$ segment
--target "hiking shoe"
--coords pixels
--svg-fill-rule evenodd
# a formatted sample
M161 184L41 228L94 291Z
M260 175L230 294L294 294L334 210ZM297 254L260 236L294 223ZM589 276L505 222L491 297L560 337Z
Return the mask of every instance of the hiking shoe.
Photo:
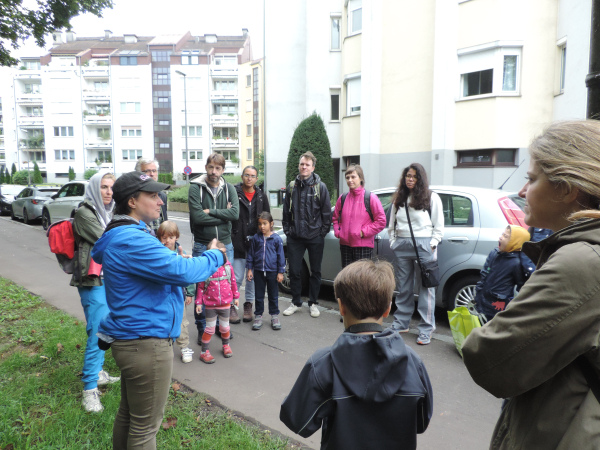
M243 306L243 322L248 322L252 321L252 303L250 302L245 302Z
M320 316L320 312L316 304L314 304L309 307L309 309L311 317L315 318Z
M281 328L281 324L278 315L276 315L271 317L271 326L273 330L280 330Z
M189 363L192 361L193 357L194 356L192 356L194 352L189 348L186 347L186 348L181 349L181 359L183 363Z
M229 344L225 344L227 345L223 345L223 354L225 358L229 358L233 356L233 354Z
M88 412L100 412L104 409L100 401L100 394L99 389L95 388L90 390L83 390L83 398L82 402L84 409Z
M104 386L110 384L116 383L116 382L120 381L120 377L113 377L109 375L106 371L103 370L99 372L97 385L100 386Z
M239 324L241 321L239 316L237 310L233 304L232 304L230 308L230 323L233 324Z
M419 334L419 336L417 339L417 344L422 345L426 345L430 344L431 339L429 335L423 334Z
M205 352L200 354L200 355L199 359L203 362L207 364L211 364L215 362L215 358L211 355L209 350L208 350Z
M283 315L288 316L292 315L293 314L297 311L300 310L300 307L293 304L291 304L283 313Z
M262 326L262 315L256 315L255 318L254 322L252 326L252 330L260 330Z

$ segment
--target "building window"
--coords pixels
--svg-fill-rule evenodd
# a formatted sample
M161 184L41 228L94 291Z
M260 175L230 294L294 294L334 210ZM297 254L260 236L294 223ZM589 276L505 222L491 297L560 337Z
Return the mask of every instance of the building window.
M109 128L97 128L97 137L102 140L109 140L111 137L111 129Z
M108 82L94 82L94 89L97 91L107 91L108 89Z
M41 94L42 92L42 86L39 84L31 84L28 83L24 84L24 89L23 93L28 94Z
M57 137L70 137L74 136L73 131L73 127L54 127L54 136Z
M109 105L95 105L95 111L96 115L98 115L103 116L110 115L110 109Z
M137 66L137 56L121 56L120 59L120 65L124 66L125 65L133 66Z
M564 92L565 84L566 61L567 53L567 47L565 43L560 49L561 56L560 77L560 92L562 93Z
M133 161L138 159L142 157L142 150L123 150L122 153L122 159L125 160L131 160Z
M200 150L189 150L189 160L202 160L202 151ZM186 152L184 149L182 152L182 159L186 161Z
M153 62L168 62L170 61L170 57L171 51L152 51L151 53Z
M121 113L140 113L141 111L141 103L139 102L121 102L120 105Z
M22 66L29 70L40 70L41 68L40 61L22 61Z
M199 51L186 51L182 52L182 65L198 65L199 63Z
M476 95L491 94L493 90L493 69L490 69L481 71L468 73L462 75L463 79L463 97L466 97Z
M246 134L247 136L251 136L252 134L252 124L247 124L246 127Z
M246 75L246 87L251 87L252 83L251 85L251 75Z
M340 50L341 48L340 44L341 40L340 38L341 32L340 34L341 24L341 17L331 17L331 45L330 50Z
M225 55L215 55L213 60L215 65L237 65L237 56Z
M171 131L171 114L154 114L154 131Z
M26 115L31 117L32 116L43 116L43 108L41 107L26 107Z
M97 160L103 162L112 162L111 150L106 150L104 151L98 151L98 153Z
M69 173L55 173L55 178L67 178L69 177Z
M46 162L46 158L45 151L28 151L30 152L26 152L30 162L34 161L41 162Z
M223 139L227 140L230 139L237 139L238 135L237 128L228 128L224 127L226 128L214 128L213 131L213 139Z
M188 126L189 130L189 137L201 137L202 135L202 126ZM185 137L186 135L186 130L185 126L182 126L182 136Z
M154 67L152 70L153 81L153 85L170 85L170 75L169 68Z
M75 151L73 150L55 150L55 160L75 160Z
M349 0L348 5L348 36L360 33L362 30L362 0Z
M227 161L231 161L232 159L233 158L237 157L237 151L216 151L215 153L221 154L225 159Z
M331 120L334 121L338 121L340 120L339 113L339 101L340 95L339 90L332 90L330 95L331 101Z
M163 125L167 126L171 123L167 120L159 120L158 123L158 125Z
M0 160L5 160L5 153L4 151L0 151ZM3 167L4 169L4 166Z
M231 114L232 115L237 114L237 104L222 104L217 103L213 104L213 113L219 115L227 115Z
M516 159L517 149L482 149L480 150L473 150L457 151L457 167L477 167L486 166L490 167L497 166L514 166Z
M247 101L246 99L246 112L252 112L252 100L248 99Z
M235 81L229 80L231 81L214 81L214 90L217 91L229 91L236 90L236 86Z
M153 91L153 108L166 108L171 109L171 91Z
M358 77L347 80L346 87L346 115L349 116L356 115L360 114L361 108L361 79L362 78Z
M141 128L132 128L122 127L121 134L122 137L140 137L142 136L142 132Z
M251 161L253 158L253 153L252 148L247 148L247 158L245 158L249 161Z

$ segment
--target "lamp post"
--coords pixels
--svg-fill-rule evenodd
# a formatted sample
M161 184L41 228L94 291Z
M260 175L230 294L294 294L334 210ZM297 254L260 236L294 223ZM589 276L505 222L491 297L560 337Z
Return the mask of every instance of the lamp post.
M180 75L184 77L184 105L185 127L185 138L186 160L186 167L189 166L189 162L188 157L189 159L188 142L188 135L189 131L187 123L187 113L186 90L186 74L180 71L176 70L175 72ZM189 174L186 173L186 184L189 184Z

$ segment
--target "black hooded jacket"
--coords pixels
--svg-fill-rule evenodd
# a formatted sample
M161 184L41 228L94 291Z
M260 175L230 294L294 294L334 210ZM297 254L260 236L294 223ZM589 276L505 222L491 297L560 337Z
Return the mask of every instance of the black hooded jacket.
M260 213L264 211L270 212L270 207L266 194L256 186L254 196L251 203L247 198L240 182L234 186L238 195L239 203L239 216L238 220L232 223L232 241L234 248L234 258L246 258L246 253L250 247L250 242L246 237L252 237L258 232L257 223L257 218Z
M431 418L433 408L432 389L427 372L419 356L405 344L399 333L388 329L380 333L369 335L344 332L332 346L317 351L307 362L288 397L281 403L280 420L293 431L303 437L309 437L322 426L321 449L363 450L370 448L393 449L417 449L416 434L425 432Z
M290 186L286 186L286 192L283 209L283 215L282 224L285 235L298 239L312 239L319 236L323 237L330 231L332 216L330 199L330 195L326 186L317 174L313 173L308 179L302 180L299 175L295 178L293 192L290 196ZM314 187L319 186L317 191ZM318 191L318 197L315 195Z

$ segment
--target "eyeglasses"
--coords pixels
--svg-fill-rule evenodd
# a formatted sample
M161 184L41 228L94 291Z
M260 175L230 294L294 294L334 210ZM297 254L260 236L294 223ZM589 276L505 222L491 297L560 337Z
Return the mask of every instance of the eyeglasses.
M408 179L419 180L418 175L406 175L406 177L404 178Z
M148 170L144 170L141 172L148 174L154 174L158 173L158 170L156 169L146 169Z
M254 179L258 177L257 176L248 174L244 174L243 177L250 179Z

